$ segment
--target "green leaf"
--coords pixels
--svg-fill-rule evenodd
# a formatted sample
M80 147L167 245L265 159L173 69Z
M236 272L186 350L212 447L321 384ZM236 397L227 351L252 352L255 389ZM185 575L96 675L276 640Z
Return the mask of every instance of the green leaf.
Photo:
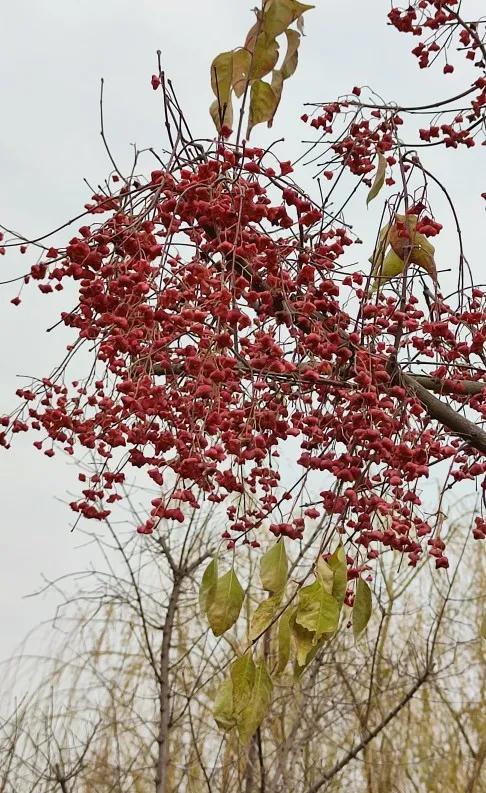
M262 722L270 706L271 702L273 686L272 681L267 670L265 663L262 661L256 666L254 683L249 701L237 719L237 726L240 739L243 743L247 744Z
M238 658L231 664L230 673L232 685L232 691L233 713L237 719L248 703L250 698L255 681L255 675L256 669L252 654L249 652Z
M320 581L315 581L314 583L301 589L299 593L299 602L296 615L296 622L302 627L313 634L313 645L317 642L324 633L332 633L337 629L339 620L340 608L336 599L326 591Z
M291 631L290 626L290 610L287 608L280 618L278 625L278 658L276 671L278 675L284 671L288 663L290 656Z
M215 636L219 636L234 625L239 615L244 597L244 592L233 569L220 578L218 578L209 604L207 610L207 616L209 624Z
M277 41L271 36L262 31L258 36L255 42L251 64L250 72L249 76L251 80L258 80L273 70L278 60L279 54L279 47Z
M377 169L372 186L368 194L367 199L367 205L377 196L383 186L385 180L386 168L386 159L382 153L378 151L378 162Z
M255 125L272 119L277 105L277 99L270 85L260 80L255 80L251 85L249 116L247 131L247 138L249 138L251 131Z
M249 635L252 641L265 632L265 631L272 622L278 611L282 595L279 593L270 597L266 600L259 604L252 616L251 619Z
M233 714L233 690L231 680L225 680L218 690L214 701L213 712L213 716L218 726L225 731L231 730L236 724L236 720Z
M358 578L356 587L356 591L352 614L353 633L356 640L366 628L372 612L372 604L371 591L367 583L363 579Z
M215 557L209 564L205 570L202 579L199 591L199 602L201 611L205 614L214 592L216 584L218 572L218 563Z
M327 561L327 563L332 570L334 575L333 586L331 594L338 602L342 606L345 597L347 586L347 572L346 555L343 546L339 545Z
M251 61L251 53L246 49L239 49L233 53L233 65L232 84L234 92L237 98L241 97L245 90L248 81Z
M212 61L211 68L211 86L214 94L220 102L221 107L228 100L233 80L233 63L234 53L231 51L221 53Z
M293 30L286 30L287 44L287 51L283 62L281 68L282 75L284 80L289 78L296 70L298 62L298 50L300 43L300 34Z
M260 563L260 574L262 585L265 590L273 593L282 592L287 582L288 568L288 561L285 546L282 538L270 548L262 557Z

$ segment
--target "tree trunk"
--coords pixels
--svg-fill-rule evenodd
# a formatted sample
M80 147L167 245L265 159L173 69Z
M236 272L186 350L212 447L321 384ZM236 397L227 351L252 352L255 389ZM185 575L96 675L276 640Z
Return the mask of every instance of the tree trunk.
M159 708L160 716L158 738L158 752L156 768L155 793L168 793L168 763L170 716L169 660L171 641L181 581L177 576L174 581L170 597L164 626L160 656L159 679Z

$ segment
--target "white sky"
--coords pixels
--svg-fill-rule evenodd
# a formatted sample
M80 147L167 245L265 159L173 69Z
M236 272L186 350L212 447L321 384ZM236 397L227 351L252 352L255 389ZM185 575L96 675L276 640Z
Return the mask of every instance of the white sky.
M133 141L141 148L161 145L163 138L160 93L151 90L150 77L156 70L156 49L162 49L164 67L172 78L195 135L211 136L209 65L216 53L242 44L252 21L250 0L157 0L17 0L1 4L0 86L2 121L0 128L0 222L33 238L79 213L91 195L82 178L96 185L111 169L99 137L99 78L105 78L105 125L111 148L122 167L130 165ZM385 26L389 0L315 0L317 8L306 15L306 33L297 72L284 88L284 96L272 132L255 130L254 141L268 141L284 136L289 143L281 147L282 160L294 156L300 139L311 131L299 121L304 101L330 100L358 85L370 85L386 99L414 105L452 95L472 79L464 69L445 79L440 68L420 73L410 50L416 41ZM13 450L0 453L0 485L2 501L1 550L0 659L10 654L29 628L50 616L52 601L22 598L40 585L42 573L51 578L71 570L83 570L93 554L79 535L69 533L70 511L61 501L76 479L71 463L61 456L49 460L32 448L32 436L18 437ZM3 346L0 413L13 408L19 374L46 376L63 352L65 337L45 334L45 328L56 321L64 296L41 296L35 288L26 291L21 309L10 306L11 287L0 289ZM478 281L484 281L484 217L479 196L483 189L479 156L485 149L445 157L435 148L426 161L433 169L442 167L458 208L469 256ZM379 202L366 214L363 196L360 214L354 216L361 235L373 240L381 208ZM451 232L441 236L437 242L439 266L455 268L458 247ZM28 264L27 257L0 258L1 279L11 277ZM481 0L468 0L472 15L480 13Z

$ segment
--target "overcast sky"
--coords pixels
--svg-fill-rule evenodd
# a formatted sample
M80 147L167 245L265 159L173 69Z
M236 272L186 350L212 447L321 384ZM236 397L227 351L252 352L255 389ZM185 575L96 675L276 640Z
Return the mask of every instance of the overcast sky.
M0 86L2 121L0 128L0 222L33 238L79 213L90 195L83 178L96 185L111 169L100 140L98 103L101 77L105 78L105 124L111 148L122 166L129 167L134 142L141 148L163 144L160 92L152 92L149 79L156 68L156 50L162 50L163 66L172 78L195 135L211 136L209 65L216 53L242 44L252 21L250 0L136 0L4 0L1 13ZM298 71L287 84L273 131L257 133L264 142L283 135L287 142L281 149L283 160L296 155L300 138L310 135L299 119L304 101L330 100L358 85L370 85L387 100L417 104L445 97L464 87L464 69L444 80L440 68L421 74L410 51L415 42L385 26L389 0L315 0L317 8L306 15L306 32ZM51 615L53 600L22 598L42 584L42 575L53 578L71 570L82 570L94 555L78 533L69 533L71 513L64 503L76 479L72 463L60 456L51 461L32 449L32 437L18 437L13 450L0 453L2 508L0 658L8 656L31 627ZM0 290L2 326L1 413L14 407L19 375L46 375L63 354L64 336L44 333L62 308L62 296L43 297L34 289L26 291L22 308L12 308L10 286ZM447 164L446 177L458 207L472 268L484 282L484 217L479 196L482 190L478 150L445 158L435 149L427 162L434 168ZM439 267L455 268L458 244L447 230L437 243ZM380 206L366 214L363 201L360 233L374 237ZM25 267L26 260L14 256L0 261L6 279ZM478 16L483 2L472 0L467 4Z

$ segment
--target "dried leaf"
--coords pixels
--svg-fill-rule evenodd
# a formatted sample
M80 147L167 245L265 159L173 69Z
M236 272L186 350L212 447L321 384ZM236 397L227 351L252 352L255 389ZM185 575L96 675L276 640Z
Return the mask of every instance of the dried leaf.
M416 231L416 228L418 219L416 215L397 215L393 224L389 230L388 238L391 246L399 258L410 264L415 264L425 269L431 278L436 282L437 276L436 266L434 258L435 248L424 235Z
M352 617L353 633L356 640L366 628L372 612L372 604L371 591L367 583L362 579L358 577L355 598L352 613Z
M258 17L259 12L257 12L257 20L247 34L244 47L252 54L254 49L256 40L260 30L259 15Z
M383 152L378 152L378 163L377 168L372 186L368 194L367 199L367 205L377 196L383 186L385 180L386 168L386 159L382 153Z
M376 276L380 274L382 283L392 277L401 273L404 268L404 261L422 267L434 281L437 281L437 272L434 256L435 248L424 235L416 231L418 219L416 215L396 215L394 223L386 225L380 232L378 241L370 261L373 265L372 273ZM388 244L391 244L392 251L386 251Z
M281 67L282 76L284 80L289 78L296 70L298 62L298 50L300 43L300 34L293 30L286 30L287 44L287 49L285 57Z
M257 80L252 83L251 88L249 116L247 132L248 139L251 131L256 124L268 121L272 119L277 106L277 99L270 85L261 80Z
M207 610L207 616L209 624L215 636L219 636L234 625L239 615L244 597L244 592L233 569L220 578L218 578L209 604Z

